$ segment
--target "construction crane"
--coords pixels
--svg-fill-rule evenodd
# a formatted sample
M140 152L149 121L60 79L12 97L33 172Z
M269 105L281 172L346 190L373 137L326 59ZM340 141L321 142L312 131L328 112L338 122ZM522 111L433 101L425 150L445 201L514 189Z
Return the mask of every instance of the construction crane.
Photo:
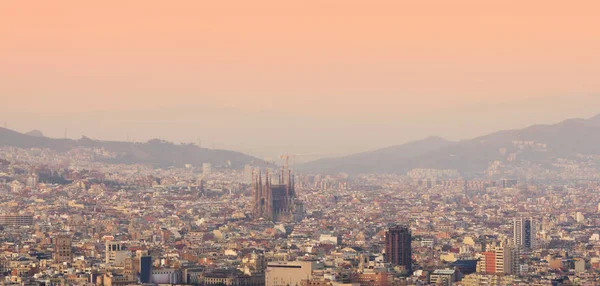
M280 155L280 158L285 160L284 163L284 168L287 170L289 167L289 161L290 157L293 157L297 155L292 155L285 153L287 154L284 154Z

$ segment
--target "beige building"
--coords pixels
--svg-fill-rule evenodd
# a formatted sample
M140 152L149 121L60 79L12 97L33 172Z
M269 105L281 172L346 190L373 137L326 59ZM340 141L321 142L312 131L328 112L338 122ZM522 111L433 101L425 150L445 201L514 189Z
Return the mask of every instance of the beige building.
M96 285L111 286L121 286L133 284L136 284L137 281L126 275L121 275L112 273L108 273L101 276L96 280Z
M124 263L128 255L128 251L127 251L125 246L120 242L116 241L106 241L105 248L105 263L110 264L120 265Z
M265 286L265 279L264 274L260 273L256 273L252 275L247 275L238 270L217 270L209 273L205 273L203 279L204 283L202 284L208 286L214 285L237 286Z
M512 259L511 248L507 246L505 247L496 247L495 252L496 260L495 264L496 268L496 274L511 274L513 269L512 266Z
M299 286L302 284L302 280L310 280L312 276L312 271L318 269L319 266L317 262L309 261L295 261L291 262L279 262L269 263L267 266L265 276L265 286Z
M456 271L451 269L440 270L438 269L439 270L434 270L434 272L430 275L429 279L431 284L449 286L453 285L454 283L457 279L456 275Z
M60 235L55 238L54 245L54 261L60 263L67 262L71 262L73 258L72 255L72 241L70 236L64 235Z
M471 274L464 277L460 282L455 285L468 286L492 285L511 285L516 282L513 276L508 276L492 275L478 274Z

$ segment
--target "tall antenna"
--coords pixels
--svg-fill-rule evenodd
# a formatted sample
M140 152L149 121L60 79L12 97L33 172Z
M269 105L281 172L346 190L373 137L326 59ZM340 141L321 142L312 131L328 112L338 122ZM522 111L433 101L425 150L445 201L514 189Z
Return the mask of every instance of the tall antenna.
M198 147L201 148L202 148L202 141L199 137L198 139Z

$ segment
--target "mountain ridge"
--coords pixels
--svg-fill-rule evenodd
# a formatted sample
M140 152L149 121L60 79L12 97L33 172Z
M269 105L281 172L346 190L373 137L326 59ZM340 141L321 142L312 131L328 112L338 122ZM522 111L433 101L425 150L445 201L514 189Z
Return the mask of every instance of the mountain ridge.
M359 153L341 157L316 160L298 166L299 170L308 171L315 170L328 173L341 172L352 174L373 172L374 173L404 173L413 168L456 169L462 173L469 174L481 172L487 168L490 162L506 159L506 154L520 152L519 160L529 160L541 164L546 164L551 160L558 158L572 158L579 154L587 154L600 155L600 114L588 119L567 119L555 124L538 124L519 129L502 130L473 138L456 142L448 141L440 137L432 137L366 152ZM519 145L521 141L534 142L532 146L526 148ZM410 147L422 145L422 152L416 152ZM397 150L400 154L390 154L389 150ZM523 147L528 152L520 151Z
M262 160L239 152L224 150L201 148L193 144L184 144L178 145L164 140L154 139L141 143L95 140L84 136L80 139L59 139L27 135L16 131L0 127L0 145L22 148L45 148L64 153L77 147L102 148L117 155L113 158L99 158L98 161L109 163L140 164L145 164L157 167L168 167L173 166L180 167L186 164L199 165L203 163L210 163L216 166L221 165L226 165L230 162L232 168L241 169L245 165L253 162L260 165L267 164Z
M432 136L421 140L413 141L400 145L385 147L380 149L358 153L342 157L334 158L325 158L299 165L301 170L321 172L331 172L337 169L343 169L348 166L358 166L358 169L365 172L370 171L375 172L380 171L381 163L397 160L405 159L415 154L423 154L441 147L451 145L456 143L437 136Z

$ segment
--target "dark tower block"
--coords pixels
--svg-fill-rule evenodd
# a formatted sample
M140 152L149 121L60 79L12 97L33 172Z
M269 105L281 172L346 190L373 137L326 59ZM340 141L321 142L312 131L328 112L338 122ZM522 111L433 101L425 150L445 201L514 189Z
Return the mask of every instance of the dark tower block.
M410 273L412 270L412 257L411 242L412 236L409 228L405 226L393 226L386 233L385 238L386 242L385 245L386 254L385 258L386 262L396 265L404 266L406 270Z

